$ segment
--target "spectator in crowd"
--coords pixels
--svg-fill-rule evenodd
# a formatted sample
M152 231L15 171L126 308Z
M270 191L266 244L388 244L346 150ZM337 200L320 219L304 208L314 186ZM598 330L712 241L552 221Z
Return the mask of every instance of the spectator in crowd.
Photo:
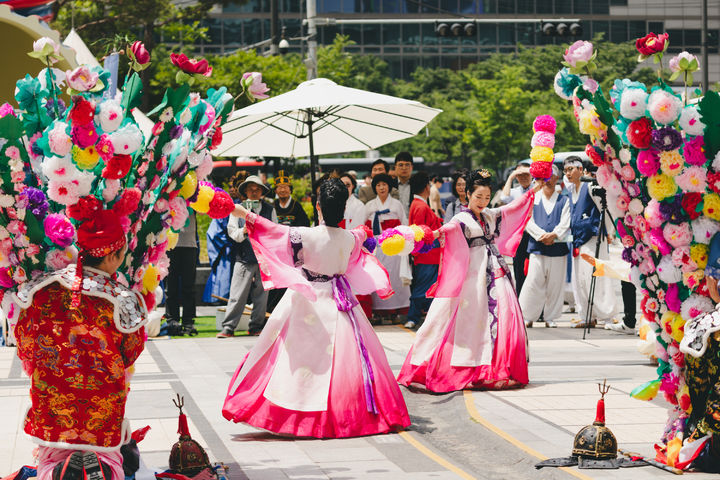
M365 219L365 206L353 193L356 187L356 179L349 173L345 172L340 175L340 179L348 189L349 193L349 197L345 207L344 220L344 227L347 229L352 229L364 223Z
M502 195L499 202L503 205L508 204L515 199L521 196L529 190L532 180L529 168L531 161L529 159L518 162L516 168L509 176L502 190ZM517 250L516 255L513 259L513 273L515 281L516 293L520 295L523 287L528 267L529 255L527 251L530 237L527 232L524 232ZM513 187L513 180L517 180L518 185Z
M211 271L203 293L203 303L214 303L218 301L216 297L229 298L230 292L230 285L236 253L235 249L237 245L227 234L228 217L212 220L206 233L207 243L207 250ZM244 170L240 170L230 178L228 192L236 204L245 199L236 189L246 178L250 174Z
M233 215L228 222L228 234L230 238L239 244L231 282L230 295L222 330L217 335L218 339L232 337L244 311L245 305L250 295L253 305L249 329L249 335L259 335L266 322L267 293L264 289L261 280L257 259L249 240L246 236L244 221ZM270 191L257 176L251 175L237 187L237 191L248 199L243 202L247 209L265 218L277 223L277 216L272 206L261 199Z
M421 325L423 318L433 299L425 297L427 290L437 281L440 256L440 250L436 248L424 253L413 254L413 277L407 323L405 324L405 328L415 328ZM410 207L408 224L413 225L425 225L435 231L442 226L442 220L432 211L427 202L430 194L430 184L428 176L425 172L416 172L410 180L413 196L413 200Z
M585 169L579 156L569 156L564 161L564 173L568 181L566 187L570 193L571 223L571 232L573 237L572 266L571 280L577 313L584 318L590 297L590 285L592 277L592 266L581 259L580 254L585 253L594 257L600 228L605 228L607 233L613 231L612 222L606 217L605 225L601 227L601 193L597 190L591 191L589 183L580 181ZM587 326L592 327L597 323L612 323L612 319L616 312L616 302L612 280L606 277L598 277L595 282L593 305L593 317ZM608 260L607 235L603 235L598 258ZM578 328L586 327L584 320L574 325Z
M413 157L408 151L403 151L396 154L394 166L397 174L399 200L407 212L409 210L412 199L410 181L413 171Z
M468 203L468 198L466 192L466 178L469 173L466 169L462 169L453 174L452 192L453 194L447 204L445 210L444 222L446 223L461 211L462 207L467 207Z
M568 197L557 192L555 187L560 176L559 169L553 165L551 178L544 184L541 192L535 196L532 217L526 227L526 231L531 237L528 244L529 262L525 284L519 297L519 301L527 327L531 327L543 314L546 327L557 327L555 320L562 314L564 280L566 272L567 256L569 249L564 239L570 228L570 203Z
M386 299L382 299L377 293L373 293L373 310L376 314L376 321L390 321L394 323L406 323L402 318L407 312L409 305L411 274L407 256L386 256L381 249L377 248L374 254L387 270L395 294ZM383 231L401 224L407 224L405 213L400 201L390 196L390 191L394 184L393 178L384 173L374 175L372 185L377 197L365 204L365 219L377 238Z
M369 185L367 183L358 190L358 198L365 204L376 197L375 191L371 181ZM370 176L373 178L378 174L385 174L389 176L389 164L380 158L372 163ZM399 194L396 188L393 187L390 193L391 198L399 199Z
M166 315L169 335L197 335L197 331L194 326L194 319L196 315L195 286L197 262L199 251L199 246L197 232L196 213L188 207L188 220L184 228L179 232L178 241L175 247L167 253L170 261L166 283ZM180 316L180 307L182 303L182 316Z
M440 190L443 184L443 179L435 175L432 179L429 197L429 205L432 210L435 214L441 218L445 217L444 216L444 211L442 207L441 201Z

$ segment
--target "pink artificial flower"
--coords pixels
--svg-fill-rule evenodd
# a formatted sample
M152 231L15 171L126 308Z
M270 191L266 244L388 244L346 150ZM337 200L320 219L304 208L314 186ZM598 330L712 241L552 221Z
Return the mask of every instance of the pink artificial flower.
M593 56L593 44L587 41L579 40L568 47L563 56L564 60L573 68L577 67L578 62L589 62Z
M163 198L159 198L156 202L154 206L154 210L159 213L163 213L169 209L169 201Z
M648 177L656 174L660 167L659 152L653 148L646 150L641 150L637 156L637 167L641 174Z
M13 220L8 223L6 228L8 232L14 235L24 235L27 231L26 225L22 222L18 220Z
M697 69L690 70L686 68L685 69L681 68L680 63L680 59L686 59L689 64L695 61L698 65L698 60L696 56L686 51L683 51L676 56L670 59L669 64L669 69L673 72L690 71L694 71Z
M587 77L583 77L584 79L583 84L583 88L589 92L594 94L597 90L599 86L598 82L592 78Z
M77 258L77 250L73 247L65 249L54 249L46 254L45 261L48 266L52 270L59 270L66 267L71 264L75 263Z
M635 171L632 167L628 165L624 165L620 170L620 173L623 179L624 180L628 182L635 180L636 175Z
M79 190L79 183L77 180L67 181L59 181L49 180L47 187L47 193L49 198L54 201L63 205L71 205L77 203L80 197Z
M650 230L650 240L653 246L657 248L662 255L666 255L671 253L672 249L670 245L665 239L663 232L660 228L654 228Z
M9 288L14 287L15 283L12 279L11 272L11 268L0 268L0 286L2 287Z
M0 118L5 117L3 116L11 115L16 116L15 112L11 104L7 103L3 103L0 107Z
M11 147L6 148L5 153L6 156L13 160L19 160L20 158L20 152L18 148L14 146L9 146Z
M70 152L72 145L71 137L66 132L68 125L63 122L57 122L48 133L48 141L50 149L52 152L61 157L66 155Z
M114 153L114 147L109 137L106 133L100 136L96 145L96 149L101 157L105 162L109 161L112 157Z
M81 65L73 70L66 72L66 77L69 87L79 92L83 92L88 91L94 88L98 82L99 76L97 73L91 71L89 67L85 65Z
M628 210L628 205L630 200L629 198L626 194L622 194L617 197L616 204L617 207L620 211L625 212Z
M241 82L246 91L247 96L252 100L269 98L266 92L270 90L265 83L262 82L262 74L258 72L247 72L243 74Z
M160 178L157 174L152 180L148 188L150 189L148 190L155 190L160 184Z
M697 136L685 142L683 149L683 155L687 164L700 166L705 164L707 160L705 155L704 140L704 136Z
M184 227L188 214L186 200L180 197L177 197L169 202L169 221L171 229L178 231Z
M63 248L70 246L73 242L75 234L75 230L71 222L65 215L55 213L47 215L43 223L46 236L55 244Z
M98 141L98 135L92 122L81 125L73 125L71 132L74 144L83 149L93 145Z
M695 192L704 193L707 187L707 180L706 176L707 172L705 168L698 166L694 166L690 167L686 167L681 174L675 177L676 184L685 192Z
M150 54L147 50L143 43L139 41L135 41L130 47L130 51L136 62L140 65L144 65L150 62Z
M686 221L678 225L667 223L663 228L663 237L668 243L677 249L681 247L689 245L692 238L692 233L689 225Z
M153 127L151 132L153 136L158 136L164 130L165 124L164 122L160 121L156 123L155 123Z
M124 233L128 233L130 229L131 225L131 221L129 217L125 216L126 217L120 217L120 223Z

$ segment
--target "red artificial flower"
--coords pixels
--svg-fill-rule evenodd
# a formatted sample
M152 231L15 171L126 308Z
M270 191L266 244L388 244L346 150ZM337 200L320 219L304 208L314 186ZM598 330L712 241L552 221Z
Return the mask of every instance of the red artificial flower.
M639 149L646 149L650 147L652 132L652 125L647 117L643 117L630 123L627 130L627 138L631 145Z
M148 311L152 311L154 309L155 305L155 296L154 292L148 292L142 295L143 298Z
M216 128L215 131L212 136L210 150L214 149L218 146L219 146L222 141L222 132L221 128Z
M199 60L194 59L190 59L184 54L173 54L171 56L171 62L184 72L191 75L196 74L202 75L209 77L212 72L212 67L209 66L207 60L203 59Z
M595 166L601 166L605 163L603 157L603 152L600 150L589 144L587 144L585 148L585 152Z
M124 190L120 198L115 203L112 208L119 217L127 216L136 210L142 196L141 192L138 188L132 187Z
M712 191L716 193L720 193L720 172L707 172L707 182Z
M550 178L552 174L552 162L548 162L534 161L530 167L530 173L534 178L538 179L542 179L546 180Z
M702 200L702 194L698 192L687 192L682 196L681 205L684 211L687 213L691 220L698 218L702 212L702 208L698 213L697 207Z
M143 43L139 41L135 41L130 48L136 62L140 65L144 65L150 62L150 54L145 47Z
M103 178L110 179L120 179L125 177L128 173L131 167L132 162L132 158L130 155L122 154L115 154L107 162L101 174Z
M72 98L73 104L69 115L73 125L84 125L93 121L95 112L95 103L87 100L80 96L75 96Z
M235 207L233 200L228 193L218 188L209 204L209 209L207 213L211 218L216 219L224 218L231 214Z
M648 56L662 52L666 49L668 42L669 35L665 33L658 35L651 32L644 37L636 39L636 48L641 55Z
M94 217L98 212L102 210L102 202L93 196L87 196L79 199L77 203L67 207L67 215L71 218L78 221L83 221Z

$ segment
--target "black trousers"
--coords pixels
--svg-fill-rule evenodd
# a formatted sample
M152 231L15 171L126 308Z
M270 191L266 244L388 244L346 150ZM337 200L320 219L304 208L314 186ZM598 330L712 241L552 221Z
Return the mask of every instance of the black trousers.
M517 249L515 257L513 259L513 272L517 296L519 296L526 276L525 273L525 262L529 259L528 246L529 239L530 237L528 233L523 233L521 241Z
M621 281L621 288L624 310L624 318L623 320L626 326L630 328L634 328L636 323L636 288L633 283L626 281Z
M198 248L192 247L176 247L167 253L170 261L168 274L166 280L166 315L169 321L179 322L180 318L180 307L182 304L182 325L193 325L196 314L195 293L195 285Z

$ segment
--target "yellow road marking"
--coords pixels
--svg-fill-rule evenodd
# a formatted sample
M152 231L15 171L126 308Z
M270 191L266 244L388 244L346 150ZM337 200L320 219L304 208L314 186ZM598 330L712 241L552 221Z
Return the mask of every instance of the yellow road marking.
M494 425L481 416L474 404L471 391L465 390L463 393L467 410L472 418L479 423L511 444L518 448L542 461L548 459L548 457L531 448ZM593 478L583 474L567 467L558 467L558 468L575 477L584 480L591 480Z
M419 451L429 458L448 470L456 474L466 480L477 480L477 479L449 462L426 447L416 439L407 431L402 431L398 433L403 439L409 443Z

